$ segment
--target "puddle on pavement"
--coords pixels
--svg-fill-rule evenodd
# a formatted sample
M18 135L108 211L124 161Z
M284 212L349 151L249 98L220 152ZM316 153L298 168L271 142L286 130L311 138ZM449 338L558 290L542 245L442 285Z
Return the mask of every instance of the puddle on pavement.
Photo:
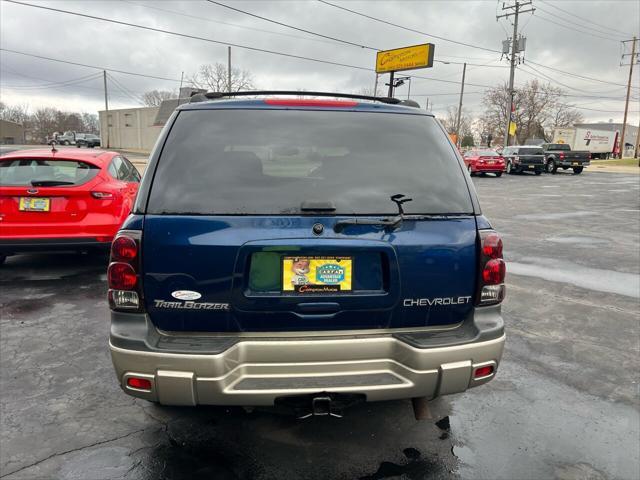
M640 298L640 275L587 267L564 260L540 257L538 258L522 258L517 262L508 262L507 271L512 274L539 278L550 281L571 284L585 289L622 295L634 298Z
M599 214L597 212L589 211L575 211L573 212L543 213L529 214L522 214L516 215L513 217L517 219L536 220L554 220L597 215Z
M565 244L594 246L607 244L611 243L608 240L594 237L582 236L557 236L555 237L547 237L546 240L551 242Z

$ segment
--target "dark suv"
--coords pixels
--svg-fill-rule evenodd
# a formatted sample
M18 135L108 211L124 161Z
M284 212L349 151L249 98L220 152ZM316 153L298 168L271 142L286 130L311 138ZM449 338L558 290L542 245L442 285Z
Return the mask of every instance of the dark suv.
M281 98L292 92L280 92L279 96L247 100L222 99L223 94L201 94L176 110L164 129L151 156L134 209L113 243L108 275L111 322L110 347L118 381L127 394L168 405L271 405L279 401L306 401L315 413L327 413L335 402L345 399L380 400L414 398L418 402L484 384L495 376L505 340L500 304L505 295L502 241L481 212L473 184L456 149L431 113L399 104L397 100L341 95L348 100Z

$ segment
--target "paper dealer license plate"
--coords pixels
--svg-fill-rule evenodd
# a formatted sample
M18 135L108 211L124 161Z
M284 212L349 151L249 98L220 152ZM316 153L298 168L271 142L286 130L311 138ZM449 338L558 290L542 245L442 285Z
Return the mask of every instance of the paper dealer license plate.
M312 294L327 293L348 292L352 291L352 270L353 262L351 257L343 256L330 257L326 256L284 256L282 262L282 291L303 294Z

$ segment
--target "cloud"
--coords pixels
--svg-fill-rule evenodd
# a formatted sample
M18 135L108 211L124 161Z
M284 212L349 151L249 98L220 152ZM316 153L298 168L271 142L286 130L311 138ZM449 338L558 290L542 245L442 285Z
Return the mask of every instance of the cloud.
M203 63L226 62L227 46L183 38L2 2L0 6L1 47L92 65L178 79L182 73L191 74ZM614 25L616 29L631 33L638 29L639 7L636 1L535 1L533 5L555 13L555 17L541 11L521 16L521 27L528 40L524 66L516 72L516 85L536 77L547 82L541 73L572 88L571 94L613 96L617 99L568 98L566 102L606 112L583 111L589 120L621 120L626 88L565 75L528 64L527 60L625 85L629 70L620 66L621 44L561 27L548 20L579 28L589 24L571 15ZM345 45L277 25L203 1L92 1L51 1L38 4L239 44L359 66L373 68L375 51ZM326 35L373 47L385 49L431 41L436 44L436 60L489 64L485 67L467 67L467 83L492 86L508 80L507 64L498 54L442 41L373 21L315 1L231 2L231 6ZM336 2L342 6L426 32L498 50L511 26L506 20L495 21L498 5L493 1L442 1ZM33 108L46 105L72 110L94 112L104 107L102 79L97 76L72 85L54 84L101 72L97 70L0 52L0 96L3 102L28 104ZM233 65L251 71L259 88L352 91L374 86L375 73L241 49L232 47ZM110 82L110 108L135 107L135 97L148 90L176 88L179 83L110 73L122 86ZM423 105L428 95L436 113L443 113L448 106L457 104L459 85L415 78L411 86L411 95ZM437 63L433 68L408 73L458 82L461 76L462 65ZM467 86L464 105L473 115L481 112L482 87ZM638 102L631 107L630 122L638 122ZM405 96L408 88L403 85L396 95ZM552 8L555 4L571 14ZM611 37L622 37L617 32L611 31Z

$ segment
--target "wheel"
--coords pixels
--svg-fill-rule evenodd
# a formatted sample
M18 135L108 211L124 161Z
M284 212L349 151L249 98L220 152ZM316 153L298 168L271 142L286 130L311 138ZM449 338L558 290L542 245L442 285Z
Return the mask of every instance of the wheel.
M540 169L536 168L535 171L535 175L541 175L542 173L542 169Z
M506 167L506 172L507 174L511 174L513 173L513 169L511 161L508 161Z
M63 145L67 146L71 144L70 143L68 140L64 140L66 141L63 141Z
M575 175L582 173L584 167L580 166L578 167L573 167L574 174L577 174Z
M76 147L79 148L81 147L80 143L76 143Z
M472 171L472 167L470 163L467 167L468 173L469 171L470 176L474 176L474 172Z
M553 159L549 159L547 162L546 167L547 172L555 174L557 172L557 168L558 168L554 160Z
M496 171L495 176L499 178L500 177L501 177L503 172L497 172Z

